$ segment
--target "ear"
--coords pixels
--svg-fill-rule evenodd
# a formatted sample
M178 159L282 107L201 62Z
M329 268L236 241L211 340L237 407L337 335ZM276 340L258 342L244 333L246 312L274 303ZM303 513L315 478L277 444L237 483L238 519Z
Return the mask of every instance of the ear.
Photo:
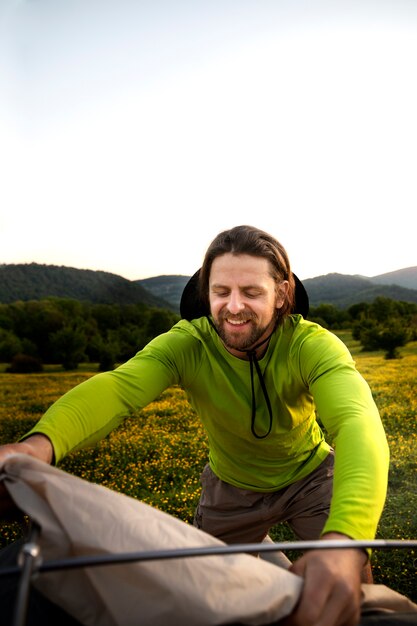
M276 308L279 309L282 307L287 297L289 288L289 282L285 280L280 282L277 287L276 292Z

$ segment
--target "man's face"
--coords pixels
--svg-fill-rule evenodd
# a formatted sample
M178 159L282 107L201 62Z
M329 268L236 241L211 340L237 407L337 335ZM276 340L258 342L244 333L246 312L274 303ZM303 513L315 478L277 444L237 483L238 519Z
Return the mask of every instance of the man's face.
M271 275L269 260L245 254L237 255L227 253L221 256L216 257L212 264L209 281L209 296L210 310L220 336L227 349L234 355L242 358L244 352L266 338L273 329L275 322L278 308L282 307L287 292L288 284L285 280L277 285Z

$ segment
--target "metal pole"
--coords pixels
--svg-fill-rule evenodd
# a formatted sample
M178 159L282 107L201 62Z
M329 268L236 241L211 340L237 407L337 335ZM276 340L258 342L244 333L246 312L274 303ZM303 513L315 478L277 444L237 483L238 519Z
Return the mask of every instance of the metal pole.
M40 531L38 525L32 524L30 531L28 540L23 546L19 556L20 564L19 569L21 572L14 610L13 626L25 626L30 590L31 579L34 572L39 570L39 564L40 548L37 542Z
M377 550L400 549L417 549L417 540L380 540L366 541L344 540L315 540L313 541L303 541L268 543L258 543L179 548L112 554L91 555L79 557L72 557L46 561L32 566L38 572L46 572L98 566L136 562L208 556L225 555L243 553L260 553L291 550L300 551L315 549L352 549L356 548ZM22 570L17 566L1 569L0 576L17 574Z

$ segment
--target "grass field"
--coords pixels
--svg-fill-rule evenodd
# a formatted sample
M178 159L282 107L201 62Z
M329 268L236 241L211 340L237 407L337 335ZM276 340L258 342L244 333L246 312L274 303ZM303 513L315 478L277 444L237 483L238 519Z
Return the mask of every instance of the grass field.
M68 456L60 467L83 478L140 499L190 523L199 495L199 475L208 458L205 434L196 416L189 406L182 389L174 387L164 392L158 400L125 421L124 425L95 447ZM417 430L416 426L417 406L417 342L402 348L402 359L386 361L381 353L361 353L359 347L347 333L338 333L351 349L359 369L370 384L386 430L391 452L391 459L388 497L378 531L378 537L389 539L417 539ZM22 435L35 423L50 404L67 390L95 373L84 367L76 372L47 371L41 374L23 375L0 373L0 443L12 442ZM385 584L417 602L417 552L396 550L374 552L373 567L375 582ZM18 525L4 524L0 528L0 545L6 545L20 534ZM286 526L273 529L272 535L275 540L293 539Z

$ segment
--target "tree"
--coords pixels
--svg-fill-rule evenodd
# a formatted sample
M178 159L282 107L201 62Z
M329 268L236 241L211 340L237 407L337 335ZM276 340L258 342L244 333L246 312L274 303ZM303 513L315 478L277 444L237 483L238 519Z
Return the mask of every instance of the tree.
M61 329L55 332L51 337L51 346L54 351L55 362L61 362L65 370L77 369L79 363L86 359L85 350L87 344L86 337L81 327L68 324Z
M352 327L352 337L360 342L364 351L374 351L379 349L379 343L378 336L380 331L380 327L376 321L372 319L364 319L364 320L355 322Z
M97 356L98 364L98 371L107 371L113 369L116 361L119 350L119 344L117 336L117 331L109 330L108 329L106 338L99 336L94 339L94 349Z
M12 358L18 354L23 352L22 343L21 341L13 332L0 328L0 362L10 362Z
M15 354L22 353L38 358L44 363L61 363L68 369L76 368L79 362L86 359L92 362L99 362L101 368L109 369L112 362L123 362L129 359L149 341L157 335L167 331L180 317L169 310L150 308L142 303L125 305L111 304L93 304L65 298L51 297L40 301L20 301L9 304L0 304L0 361L9 362Z
M150 315L148 321L146 325L146 335L151 339L159 335L168 331L178 320L178 316L171 312L167 310L163 309L155 309L150 312Z
M376 320L380 323L387 323L389 320L398 315L398 309L395 301L385 297L377 297L373 302L370 307L369 314Z
M411 339L412 335L410 328L405 324L401 318L394 318L390 319L384 324L372 318L368 318L361 321L357 321L352 327L352 334L353 338L359 340L364 351L371 351L382 350L386 351L385 358L390 359L397 358L400 356L398 348L404 346Z
M400 354L398 348L404 346L409 341L410 335L409 330L397 320L393 320L388 325L388 326L381 330L378 337L380 349L381 348L386 351L385 358L390 359L399 358Z
M368 303L362 302L353 305L348 308L348 313L350 320L354 321L362 319L367 316L370 306Z
M97 304L93 306L91 314L96 321L98 327L100 331L105 331L109 329L117 329L120 325L120 308L118 305L110 304Z
M349 319L347 311L339 309L331 304L324 303L311 309L309 315L309 319L318 323L326 328L335 329L344 327Z
M99 372L109 371L114 369L115 357L114 353L108 348L104 348L100 355L98 370Z

